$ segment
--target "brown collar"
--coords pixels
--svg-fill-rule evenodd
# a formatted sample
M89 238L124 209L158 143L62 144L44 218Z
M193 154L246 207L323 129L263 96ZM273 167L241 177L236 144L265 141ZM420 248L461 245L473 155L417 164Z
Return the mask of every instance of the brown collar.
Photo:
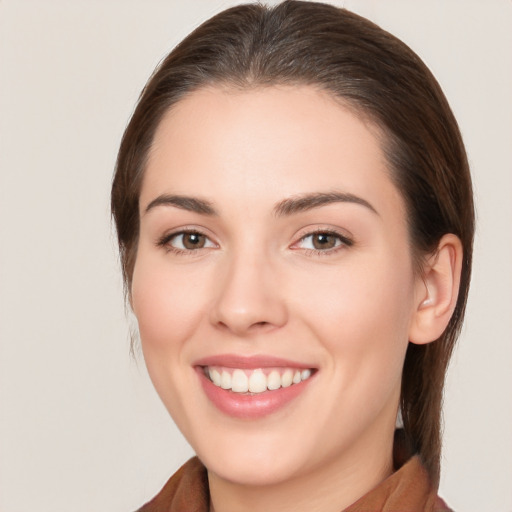
M423 467L418 456L412 456L401 468L356 502L342 512L450 512L450 510L437 494L430 484L427 472ZM175 473L156 497L141 508L138 512L209 512L209 497L207 473L206 469L196 456L187 462Z
M419 456L413 456L399 469L353 504L342 512L451 512L442 499L437 496L436 490L432 488L427 472L421 463Z

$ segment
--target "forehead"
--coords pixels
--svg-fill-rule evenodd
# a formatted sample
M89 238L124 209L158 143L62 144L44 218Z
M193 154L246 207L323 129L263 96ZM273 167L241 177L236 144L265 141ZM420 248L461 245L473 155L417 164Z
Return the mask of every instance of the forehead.
M401 203L401 198L390 179L388 166L381 148L381 135L379 129L327 93L308 86L288 86L240 90L225 88L205 88L191 93L167 112L157 129L149 156L141 197L141 207L151 201L155 195L165 193L190 194L192 188L195 195L206 196L217 194L218 199L236 203L258 197L266 197L270 205L286 196L308 193L312 191L330 191L334 190L366 196L369 201L385 202L392 199Z

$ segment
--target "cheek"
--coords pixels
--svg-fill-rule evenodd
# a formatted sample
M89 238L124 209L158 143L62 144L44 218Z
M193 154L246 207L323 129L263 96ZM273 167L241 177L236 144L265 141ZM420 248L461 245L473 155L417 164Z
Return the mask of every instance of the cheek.
M132 288L132 303L134 312L137 319L144 353L152 353L173 352L180 346L181 340L187 339L198 323L198 319L205 314L205 306L200 301L206 297L201 291L197 280L201 281L201 276L196 276L179 268L170 266L163 258L144 258L143 253L135 265Z
M188 354L189 347L186 341L192 338L205 314L205 306L199 301L205 296L195 279L202 281L201 276L192 276L190 272L170 265L165 261L165 257L160 258L151 254L147 258L142 252L135 266L132 287L132 305L138 323L143 355L149 375L158 394L180 429L184 432L189 431L187 409L187 404L195 399L190 397L191 381L195 377L190 370L190 358Z
M299 306L310 330L314 331L317 337L334 357L335 364L347 366L346 372L351 375L368 368L381 374L386 372L392 364L400 374L404 354L408 341L409 324L411 320L414 291L414 280L407 261L401 262L393 257L379 259L378 264L369 260L365 265L360 261L353 265L349 263L324 274L318 272L311 276L303 276L307 281L302 285L309 290L307 294L302 293L303 303Z

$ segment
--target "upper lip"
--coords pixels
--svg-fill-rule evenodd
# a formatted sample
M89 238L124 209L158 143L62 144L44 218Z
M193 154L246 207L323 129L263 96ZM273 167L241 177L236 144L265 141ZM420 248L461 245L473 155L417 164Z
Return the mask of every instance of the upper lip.
M314 368L310 364L282 358L269 355L242 356L233 354L220 354L202 358L194 362L194 366L221 366L229 368L249 369L253 369L271 367L282 367L303 369Z

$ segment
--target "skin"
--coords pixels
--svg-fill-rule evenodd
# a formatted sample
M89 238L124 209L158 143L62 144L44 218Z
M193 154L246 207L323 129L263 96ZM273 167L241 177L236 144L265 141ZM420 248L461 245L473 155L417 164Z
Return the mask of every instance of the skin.
M146 169L140 199L141 229L131 295L133 308L138 320L144 356L153 383L167 409L208 469L213 508L218 512L239 510L342 510L392 473L392 441L400 391L401 372L408 340L422 335L419 314L426 323L422 305L426 298L425 279L414 274L403 199L391 181L376 127L356 116L322 91L299 86L238 91L219 88L200 89L179 102L164 118L157 131ZM273 414L253 420L228 417L213 406L204 393L193 365L198 359L218 354L269 355L306 362L319 370L300 396ZM277 215L275 209L280 202L313 193L335 192L354 195L370 205L339 201L293 213ZM208 201L218 214L210 215L167 204L147 206L164 194L190 196ZM182 249L180 235L160 245L161 238L190 228L205 234L203 249ZM342 235L332 235L335 248L313 250L311 233L318 230ZM449 249L445 260L453 263L453 249Z

